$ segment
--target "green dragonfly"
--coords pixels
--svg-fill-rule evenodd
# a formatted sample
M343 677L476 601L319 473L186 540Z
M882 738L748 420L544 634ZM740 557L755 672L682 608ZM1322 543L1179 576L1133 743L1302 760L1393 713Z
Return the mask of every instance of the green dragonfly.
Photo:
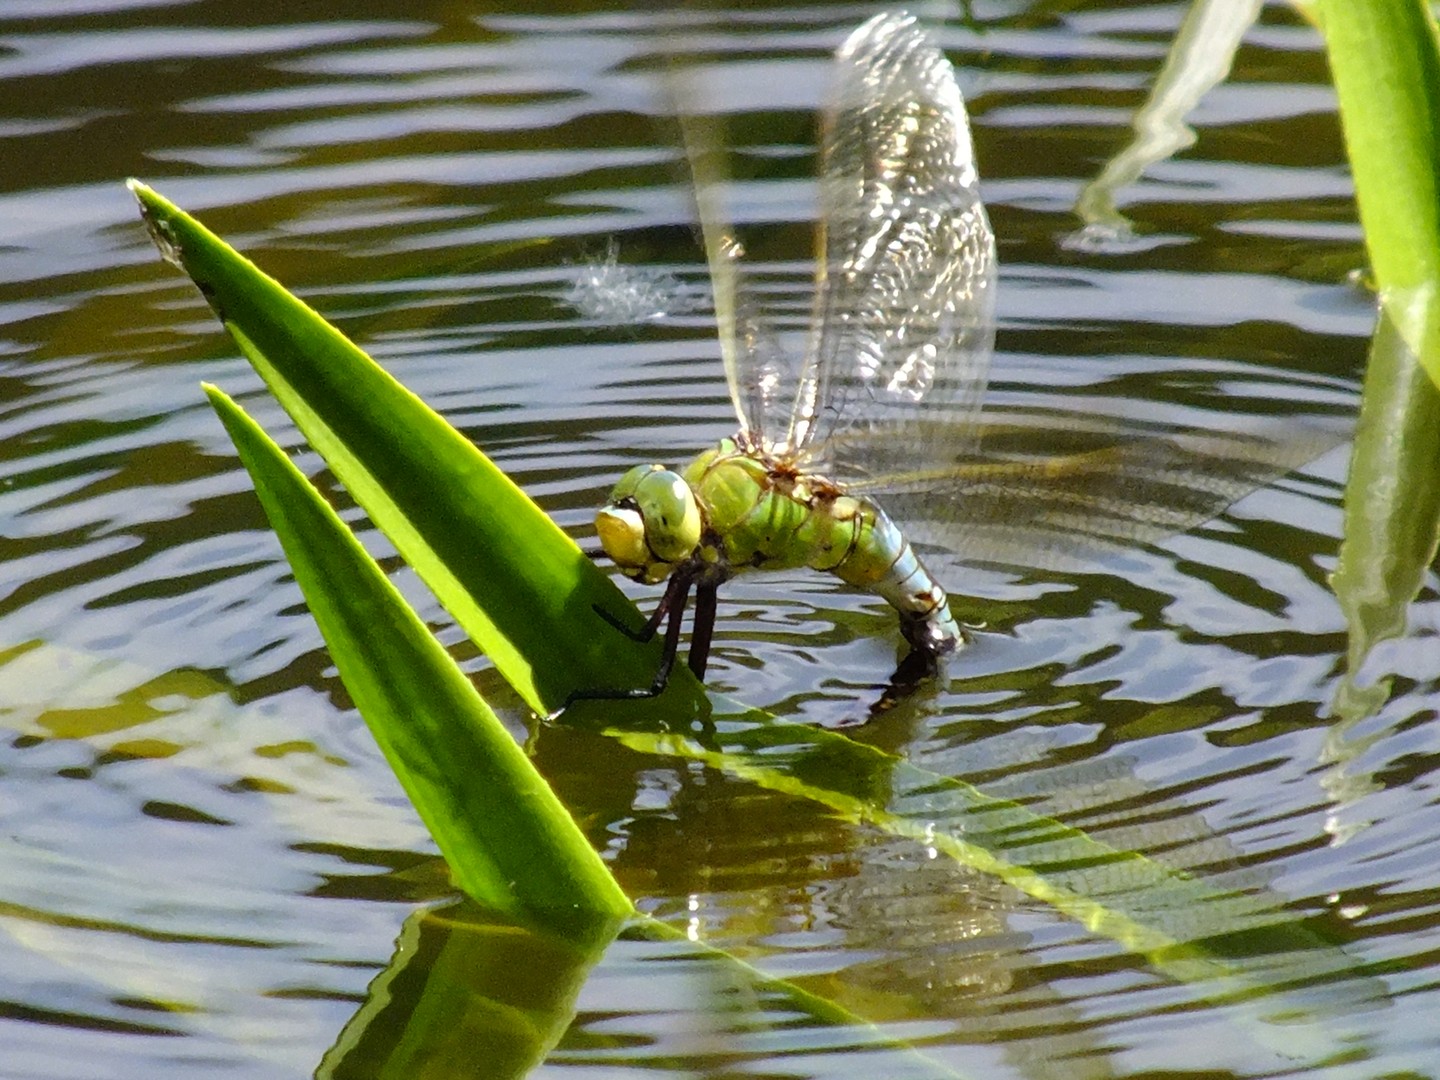
M910 15L893 11L868 20L838 49L833 93L821 123L820 246L807 350L797 361L785 356L745 286L740 249L720 211L718 148L698 122L686 123L686 141L711 277L724 366L740 430L676 472L658 465L636 466L620 480L595 518L601 545L623 573L641 583L669 582L653 615L638 633L601 614L630 636L648 641L666 624L662 662L650 686L576 695L609 698L654 696L665 687L678 650L681 620L692 589L697 595L688 665L703 679L715 620L717 587L739 572L810 567L883 597L896 611L911 654L901 669L929 673L965 642L944 590L915 548L950 559L1057 568L1200 524L1248 491L1325 450L1334 439L1180 433L1127 437L1107 422L1070 420L1063 431L1045 430L1042 417L981 415L994 339L997 260L994 237L982 202L967 115L951 64Z

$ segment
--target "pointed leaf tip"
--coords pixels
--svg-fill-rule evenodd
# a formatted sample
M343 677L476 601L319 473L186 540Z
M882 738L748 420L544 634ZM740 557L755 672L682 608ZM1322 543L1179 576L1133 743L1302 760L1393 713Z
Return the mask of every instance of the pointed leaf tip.
M125 185L139 202L141 215L152 239L163 260L185 273L191 274L184 260L182 247L176 235L175 228L168 214L176 209L149 186L134 178L128 178ZM196 284L205 290L197 278Z

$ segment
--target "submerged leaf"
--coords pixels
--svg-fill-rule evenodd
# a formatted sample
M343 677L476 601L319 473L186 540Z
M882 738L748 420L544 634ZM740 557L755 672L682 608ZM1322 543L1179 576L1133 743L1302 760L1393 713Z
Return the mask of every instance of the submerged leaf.
M1382 312L1372 344L1357 434L1345 496L1344 537L1332 583L1349 627L1348 670L1336 695L1335 712L1341 720L1353 722L1376 712L1390 694L1388 679L1363 689L1357 681L1366 658L1379 642L1399 636L1405 631L1408 607L1425 582L1440 539L1440 479L1440 390L1421 368L1392 321Z

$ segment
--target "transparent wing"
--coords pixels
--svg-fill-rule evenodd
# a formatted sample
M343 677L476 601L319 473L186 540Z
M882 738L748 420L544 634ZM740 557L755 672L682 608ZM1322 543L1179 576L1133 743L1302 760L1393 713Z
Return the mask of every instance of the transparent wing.
M877 477L850 485L851 489L878 499L943 578L945 568L967 563L1067 571L1082 569L1104 556L1185 531L1218 515L1233 502L1338 445L1345 437L1327 430L1289 425L1259 425L1248 431L1211 429L1143 430L1118 420L1041 410L985 417L971 437L957 437L947 428L932 429L938 462L919 470L898 451L878 445L871 456Z
M985 384L994 335L995 251L993 235L980 198L967 116L950 63L908 15L887 12L863 24L837 53L837 82L823 122L820 192L822 237L810 346L793 406L785 446L844 481L874 475L869 449L878 444L908 452L915 467L931 461L925 434L939 424L955 432L973 425Z
M1077 399L1057 409L980 413L994 340L995 245L983 206L964 105L950 64L909 15L880 14L859 28L837 54L838 78L822 136L821 216L823 236L811 341L785 442L811 466L878 500L939 572L959 561L1062 570L1075 570L1106 554L1181 532L1212 518L1240 497L1314 458L1341 440L1338 435L1273 426L1240 431L1231 419L1213 429L1183 429L1091 415Z
M726 175L718 120L700 111L698 91L693 82L693 72L675 72L672 80L686 157L692 175L694 196L711 280L720 346L727 382L742 434L758 447L784 429L789 417L799 373L798 364L785 354L745 279L744 251L736 237L725 203Z

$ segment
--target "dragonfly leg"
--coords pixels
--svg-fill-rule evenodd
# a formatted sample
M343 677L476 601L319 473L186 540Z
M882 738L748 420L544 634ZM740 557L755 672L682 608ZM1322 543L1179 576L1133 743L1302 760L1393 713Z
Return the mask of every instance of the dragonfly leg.
M678 573L671 578L658 607L641 631L631 631L606 611L596 605L595 611L631 639L643 642L653 638L661 622L668 618L665 634L661 661L649 687L580 689L572 691L558 709L548 715L547 719L554 719L576 702L586 700L638 700L656 697L665 689L677 655L682 621L694 577Z
M592 605L592 609L606 622L632 640L642 643L651 640L675 603L678 595L680 605L683 610L691 582L684 575L676 574L670 578L664 595L644 626L638 631L632 630L617 617L599 605Z
M667 589L666 596L662 602L670 601L672 607L663 642L662 659L647 693L638 696L658 696L666 686L677 655L683 615L692 581L683 575L676 575ZM678 599L671 599L671 592L677 593Z
M691 643L687 664L698 679L704 680L716 617L718 583L703 582L697 586Z

